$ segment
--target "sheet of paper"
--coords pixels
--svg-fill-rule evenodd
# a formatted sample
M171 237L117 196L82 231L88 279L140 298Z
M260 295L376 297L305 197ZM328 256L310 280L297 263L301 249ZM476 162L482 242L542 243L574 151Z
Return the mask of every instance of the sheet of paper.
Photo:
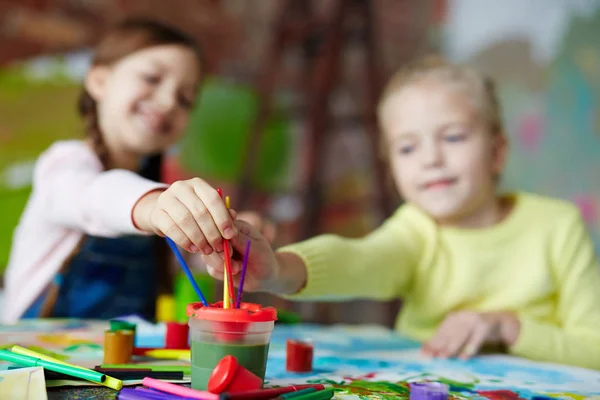
M43 368L39 367L31 367L12 370L8 370L0 371L0 399L21 400L47 400L47 395Z

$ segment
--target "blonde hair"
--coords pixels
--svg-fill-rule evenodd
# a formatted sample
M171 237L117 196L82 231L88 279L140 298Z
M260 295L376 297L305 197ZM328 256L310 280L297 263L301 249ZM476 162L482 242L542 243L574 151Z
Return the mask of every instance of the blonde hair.
M501 116L501 108L498 99L494 82L488 77L469 67L452 63L437 55L430 55L409 64L398 70L389 81L383 91L377 110L380 127L383 131L382 121L383 109L388 99L404 87L424 79L434 79L446 84L460 84L473 96L474 106L479 109L480 113L491 134L504 134ZM381 140L383 145L387 140Z

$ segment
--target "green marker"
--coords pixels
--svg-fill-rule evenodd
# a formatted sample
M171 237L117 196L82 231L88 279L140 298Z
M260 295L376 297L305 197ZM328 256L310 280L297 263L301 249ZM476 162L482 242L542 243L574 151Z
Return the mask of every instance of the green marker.
M304 395L307 394L311 393L316 392L316 388L308 388L297 391L291 392L278 396L278 399L295 399Z
M184 365L179 366L175 365L163 365L141 364L102 364L99 368L114 369L134 369L143 368L150 369L154 372L178 372L180 371L184 373L184 375L190 375L191 371L191 367Z
M64 365L47 361L41 359L18 354L5 350L0 350L0 359L17 364L30 367L40 366L49 370L71 376L99 383L103 383L106 379L106 375L95 371Z
M292 397L293 400L328 400L332 398L334 394L334 393L333 389L324 389L326 390L317 391L303 395L298 396L296 397Z

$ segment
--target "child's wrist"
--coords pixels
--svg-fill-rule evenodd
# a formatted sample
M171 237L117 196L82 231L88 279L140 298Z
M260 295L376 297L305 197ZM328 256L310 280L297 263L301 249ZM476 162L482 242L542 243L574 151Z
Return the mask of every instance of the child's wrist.
M276 276L274 284L270 286L270 291L282 295L290 295L299 292L306 284L306 268L301 258L296 255L296 254L284 252L275 252L276 268Z
M164 191L161 189L156 189L145 194L137 201L132 210L132 221L135 227L141 231L151 233L155 233L155 229L151 222L151 215L159 196Z

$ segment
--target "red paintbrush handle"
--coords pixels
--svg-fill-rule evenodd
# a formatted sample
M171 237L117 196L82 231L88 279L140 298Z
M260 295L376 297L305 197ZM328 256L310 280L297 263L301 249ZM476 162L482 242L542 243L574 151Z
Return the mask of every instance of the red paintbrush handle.
M231 255L229 249L229 241L225 239L223 242L225 261L225 267L227 276L230 297L235 300L235 289L233 285L232 269L231 262ZM231 305L234 306L234 304Z

